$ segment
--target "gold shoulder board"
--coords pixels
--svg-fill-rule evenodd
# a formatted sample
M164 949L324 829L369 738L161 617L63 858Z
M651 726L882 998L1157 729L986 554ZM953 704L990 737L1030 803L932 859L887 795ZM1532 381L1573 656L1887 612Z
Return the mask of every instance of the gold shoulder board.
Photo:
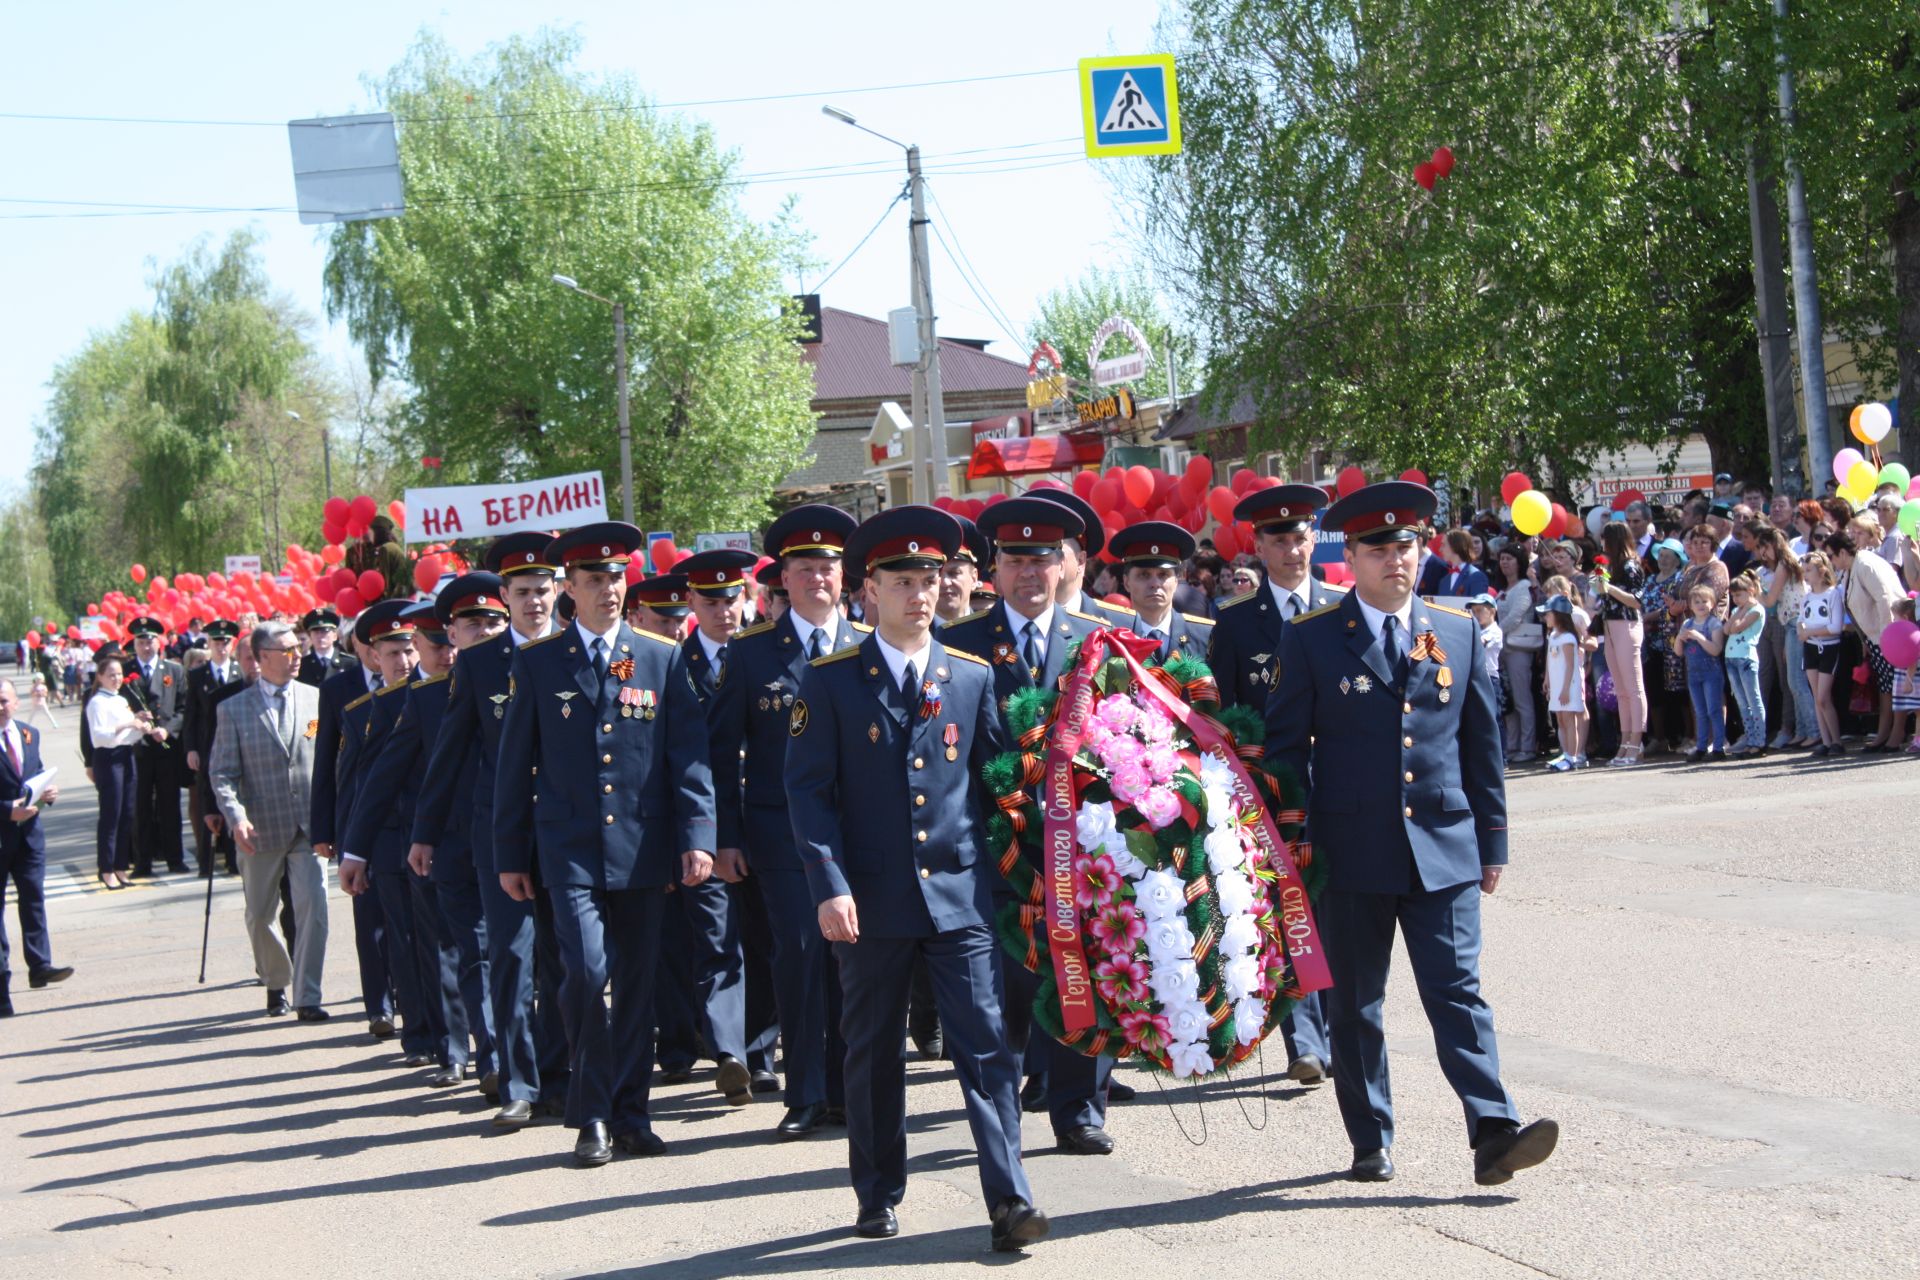
M858 656L860 650L858 646L849 646L809 661L812 667L819 667Z

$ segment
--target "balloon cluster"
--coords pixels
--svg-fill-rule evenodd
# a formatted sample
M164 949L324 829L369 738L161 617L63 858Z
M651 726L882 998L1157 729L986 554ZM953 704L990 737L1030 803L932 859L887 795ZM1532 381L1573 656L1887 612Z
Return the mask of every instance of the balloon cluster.
M1502 499L1510 505L1512 525L1524 536L1543 536L1550 539L1561 537L1579 526L1578 517L1534 488L1531 479L1522 472L1514 471L1504 477L1501 486ZM1619 510L1627 503L1618 503Z
M1879 444L1891 431L1893 423L1891 410L1883 403L1864 403L1854 407L1850 414L1849 428L1852 435L1863 444L1871 446Z
M1878 487L1892 484L1896 492L1907 498L1920 497L1920 488L1905 466L1897 462L1885 464L1878 469L1856 449L1848 448L1836 452L1833 461L1833 472L1839 486L1837 493L1856 508L1862 507Z
M1454 168L1455 158L1452 149L1443 145L1436 148L1429 159L1416 164L1413 174L1415 180L1424 190L1433 191L1436 181L1449 177Z
M365 537L378 513L377 501L369 495L362 494L350 499L335 497L329 498L323 508L323 539L328 544L339 544L350 538L359 539ZM386 512L396 526L405 527L405 506L400 499L389 501Z
M652 541L647 558L635 557L630 561L625 574L626 583L630 586L650 576L656 576L672 572L678 564L692 557L696 551L678 548L671 538L662 538Z

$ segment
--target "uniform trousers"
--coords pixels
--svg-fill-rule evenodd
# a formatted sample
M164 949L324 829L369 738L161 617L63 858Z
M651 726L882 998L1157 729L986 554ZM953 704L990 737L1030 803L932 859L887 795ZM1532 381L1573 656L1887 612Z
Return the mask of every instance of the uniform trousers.
M699 1055L696 1042L703 1039L708 1057L745 1060L745 971L738 924L732 913L733 902L725 882L712 878L696 886L677 885L667 897L662 935L665 940L660 963L657 1018L661 1027L660 1057L671 1066L690 1066Z
M322 976L329 925L325 878L318 859L303 832L298 832L285 848L271 849L256 845L256 853L241 855L241 872L246 925L258 977L268 989L291 989L290 1002L297 1008L318 1007L322 1002ZM291 955L271 927L280 901L282 877L290 884L297 926Z
M561 991L571 1038L571 1076L566 1099L566 1124L575 1128L606 1122L614 1135L650 1132L648 1106L653 1063L652 1030L653 989L666 894L658 889L601 890L583 886L552 886L553 916L564 968ZM605 994L610 981L612 989L611 1014Z
M834 943L843 993L847 1110L851 1180L862 1212L900 1204L906 1189L905 1057L902 1030L916 955L926 958L949 1057L960 1083L977 1156L983 1196L990 1210L1009 1195L1032 1201L1022 1162L1019 1056L1009 1045L1001 1012L1005 1004L997 945L990 926L981 924L919 938L864 937L856 943Z
M91 766L98 795L97 836L97 865L99 874L128 871L133 848L135 813L134 746L95 748Z
M1323 993L1315 992L1306 995L1282 1018L1281 1027L1290 1062L1308 1055L1318 1058L1324 1067L1331 1064L1331 1051Z
M1402 930L1413 976L1433 1034L1441 1071L1463 1103L1470 1142L1484 1119L1518 1120L1517 1112L1501 1081L1491 1010L1479 992L1480 888L1476 881L1441 889L1400 894L1375 894L1327 889L1317 907L1333 985L1325 994L1333 1055L1332 1074L1344 1125L1356 1153L1392 1146L1393 1120L1383 1021L1383 1008L1396 928Z
M0 991L4 991L10 971L10 947L5 921L5 911L8 883L13 885L27 973L32 976L53 967L44 895L45 850L29 848L23 838L12 852L0 852Z
M430 898L436 932L439 990L449 1030L448 1065L473 1064L480 1076L496 1073L492 1007L487 986L486 928L477 882L469 881L427 881L424 893Z
M1000 948L996 948L1005 998L1004 1021L1008 1043L1029 1076L1043 1078L1048 1113L1056 1136L1087 1126L1104 1127L1114 1058L1107 1056L1091 1057L1060 1044L1044 1031L1033 1028L1032 1003L1039 986L1039 978Z
M369 1021L392 1020L394 1013L393 989L387 951L386 921L377 889L351 898L356 953L363 1005Z
M172 869L181 869L184 865L181 819L180 789L175 774L175 758L180 748L172 744L143 744L134 745L135 816L133 858L135 875L151 876L156 858Z
M430 937L423 937L416 924L410 871L403 866L392 871L375 869L371 878L384 922L382 933L387 969L401 1017L401 1047L406 1055L436 1053L441 1034L436 999L429 999L428 974L438 974L437 952Z
M553 922L552 899L541 890L530 903L514 900L501 887L496 873L475 867L485 926L487 974L502 1099L527 1102L563 1100L569 1082L569 1038L559 989L564 972Z
M759 877L751 875L728 888L732 918L738 923L744 971L746 1063L752 1072L772 1072L775 1068L776 1048L781 1033L772 970L773 945Z
M842 984L836 953L821 935L817 909L802 870L755 870L773 946L772 967L786 1077L784 1101L789 1108L821 1104L841 1106L846 1095L844 1069L848 1048L842 1034L843 1008Z

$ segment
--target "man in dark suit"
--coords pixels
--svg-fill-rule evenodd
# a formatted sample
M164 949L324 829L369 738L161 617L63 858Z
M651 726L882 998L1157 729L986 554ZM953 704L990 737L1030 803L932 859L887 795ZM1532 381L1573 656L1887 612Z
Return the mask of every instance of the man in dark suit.
M1495 890L1508 857L1499 708L1471 617L1414 598L1418 552L1437 499L1424 485L1389 481L1360 489L1328 508L1324 523L1343 532L1356 588L1337 604L1302 616L1282 632L1273 697L1267 702L1267 757L1307 787L1308 834L1330 870L1318 911L1334 985L1327 994L1336 1096L1353 1150L1352 1178L1363 1182L1391 1179L1393 1124L1382 1013L1396 930L1403 938L1446 1076L1464 1105L1477 1183L1493 1186L1550 1156L1559 1126L1544 1118L1523 1127L1500 1078L1492 1016L1479 990L1480 896Z
M301 681L320 688L330 676L361 668L361 664L355 657L337 649L339 617L334 609L323 606L308 612L302 619L302 627L311 648L302 658L297 676Z
M1273 659L1286 621L1338 600L1343 592L1311 576L1315 512L1327 504L1326 491L1313 485L1290 484L1257 491L1244 497L1233 510L1236 521L1251 521L1255 529L1255 553L1265 569L1265 587L1223 601L1217 612L1209 663L1219 685L1223 706L1245 705L1263 711L1270 686Z
M1064 671L1068 646L1105 625L1123 626L1132 619L1097 617L1056 605L1063 566L1062 547L1084 535L1080 517L1067 505L1028 496L999 503L982 513L980 524L996 548L995 579L1001 603L946 627L939 638L948 648L972 654L990 664L997 708L1022 689L1054 687ZM1013 1045L1025 1047L1028 1082L1024 1097L1033 1108L1046 1107L1060 1148L1078 1154L1107 1154L1114 1143L1104 1126L1113 1060L1092 1057L1064 1048L1045 1035L1031 1036L1031 1004L1039 979L1009 957L1001 957L1007 1001L1005 1021ZM1004 899L1012 893L1003 881L995 879L994 893Z
M12 680L0 680L0 1016L12 1016L10 946L4 920L8 884L14 889L30 987L39 988L71 978L74 969L53 964L44 897L45 839L38 820L41 810L55 803L59 789L48 784L37 805L29 803L25 783L43 770L39 731L17 722L18 694Z
M1155 640L1160 646L1152 661L1163 663L1170 657L1182 653L1204 660L1208 653L1214 623L1208 618L1177 613L1173 603L1180 564L1195 551L1194 537L1179 525L1151 520L1129 526L1113 536L1108 543L1109 553L1120 561L1123 584L1133 605L1132 614L1118 624L1137 635Z
M648 1105L652 1070L652 997L666 885L696 886L711 875L714 822L706 721L678 645L627 627L621 617L627 564L644 541L638 528L606 521L572 530L548 544L546 563L562 565L577 614L570 628L514 652L498 760L495 808L495 864L503 889L516 900L531 900L535 865L552 902L565 967L562 994L574 1046L566 1122L579 1131L574 1160L587 1167L607 1164L615 1147L635 1155L654 1155L665 1149L651 1127ZM603 993L612 980L612 1017Z
M744 629L729 641L725 677L717 681L708 709L711 771L716 780L717 876L737 887L758 881L758 901L771 942L773 987L784 1057L786 1110L775 1131L781 1138L799 1138L844 1118L840 986L831 950L822 938L789 817L785 775L789 714L809 658L853 647L868 629L844 619L838 609L843 580L842 549L856 522L840 508L806 503L786 512L766 530L762 545L779 563L790 606L778 620Z
M214 709L224 688L242 685L241 671L232 649L240 631L236 623L217 618L205 626L208 661L187 674L183 735L187 765L192 774L192 783L200 798L200 813L218 818L207 771L217 719ZM204 824L194 831L199 873L203 878L213 876L217 857L224 852L228 873L237 875L234 847L221 822L219 832Z
M569 1040L560 1014L562 966L550 895L537 890L530 901L508 896L495 869L495 807L497 761L511 687L510 666L515 649L553 633L555 567L546 558L548 535L525 531L496 538L482 557L487 573L498 576L509 618L507 630L464 648L451 679L448 701L416 808L409 859L437 863L437 846L456 838L465 821L485 925L489 991L493 1009L500 1106L490 1123L497 1128L517 1128L530 1124L536 1113L561 1116L569 1086ZM484 584L456 578L441 594L479 595ZM474 773L470 805L459 795L458 780L468 768Z
M135 746L135 810L134 849L130 877L152 877L157 857L170 872L186 873L182 832L180 793L186 767L180 740L184 724L186 685L184 667L163 654L165 626L158 618L142 616L127 624L134 643L134 656L125 664L123 694L136 711L150 712L157 730Z
M931 638L939 570L961 535L953 519L932 508L907 506L884 511L855 530L846 551L866 572L876 628L859 646L810 662L788 716L787 782L793 830L816 906L818 926L839 957L846 1016L849 1147L859 1235L892 1237L906 1189L905 1065L901 1032L913 960L922 955L932 973L941 1022L962 1089L996 1250L1016 1251L1045 1237L1050 1223L1032 1201L1021 1158L1018 1058L1007 1043L990 882L997 878L983 823L991 802L979 775L1007 744L987 663Z
M1488 590L1489 583L1485 572L1473 562L1473 534L1465 529L1452 529L1445 536L1443 550L1431 558L1422 574L1418 594L1424 597L1470 597Z

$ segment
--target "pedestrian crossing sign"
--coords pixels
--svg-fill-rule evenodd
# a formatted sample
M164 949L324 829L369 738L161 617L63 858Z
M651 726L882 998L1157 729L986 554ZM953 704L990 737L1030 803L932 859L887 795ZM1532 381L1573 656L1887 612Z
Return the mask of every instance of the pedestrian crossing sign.
M1086 149L1090 158L1176 154L1182 149L1174 59L1171 53L1085 58L1079 64Z

